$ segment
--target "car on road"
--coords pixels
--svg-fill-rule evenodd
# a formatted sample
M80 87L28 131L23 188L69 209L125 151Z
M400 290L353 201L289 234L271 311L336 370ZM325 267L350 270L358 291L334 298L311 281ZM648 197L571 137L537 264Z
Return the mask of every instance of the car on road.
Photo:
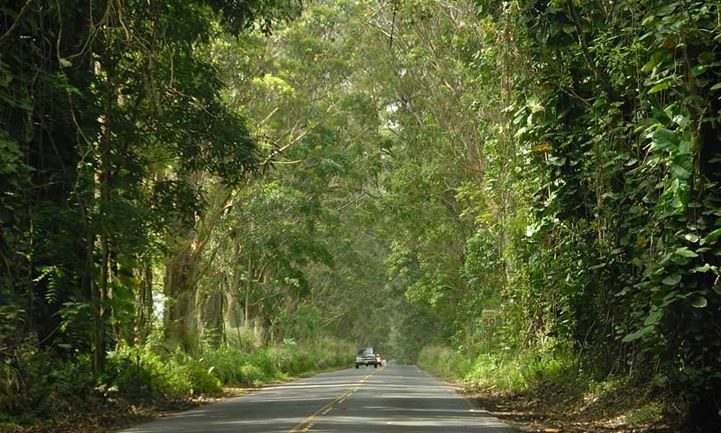
M373 365L376 369L380 364L380 355L376 354L375 350L371 347L366 347L358 350L356 357L355 364L355 368L359 368L360 365L368 366Z

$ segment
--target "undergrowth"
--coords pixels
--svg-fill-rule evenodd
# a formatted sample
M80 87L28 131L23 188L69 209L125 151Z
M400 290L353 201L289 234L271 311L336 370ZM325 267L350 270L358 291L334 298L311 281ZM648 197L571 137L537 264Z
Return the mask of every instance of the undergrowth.
M567 352L549 352L533 350L492 353L481 353L475 359L446 347L432 346L423 349L419 356L418 365L447 379L462 381L471 389L484 389L510 393L522 392L543 384L552 384L557 387L570 390L578 388L580 384L591 383L592 377L581 369L577 358Z
M661 422L670 411L667 395L662 395L651 385L634 382L628 375L614 376L596 376L592 371L584 369L582 361L571 350L547 349L540 348L479 354L476 358L443 346L429 346L420 351L418 366L449 380L462 382L468 392L485 394L528 397L535 401L543 401L545 405L575 412L578 416L587 418L604 417L635 425L650 425Z
M300 344L291 341L281 345L241 350L228 346L204 349L198 356L190 356L180 351L168 351L160 346L122 346L109 353L105 372L95 378L92 371L92 359L86 354L62 360L51 354L31 351L18 354L12 362L3 363L0 374L0 432L24 425L31 425L69 416L130 404L149 404L165 401L182 401L199 395L216 396L221 394L224 386L252 386L282 380L328 368L352 365L354 348L347 343L327 338Z

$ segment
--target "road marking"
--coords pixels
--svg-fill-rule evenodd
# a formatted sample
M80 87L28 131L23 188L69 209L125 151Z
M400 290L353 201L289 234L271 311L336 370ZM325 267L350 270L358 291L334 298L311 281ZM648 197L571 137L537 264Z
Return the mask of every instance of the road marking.
M306 433L313 427L318 417L326 415L336 407L345 401L355 392L359 389L361 385L367 381L373 374L384 369L384 366L379 369L375 370L367 375L358 382L358 385L346 390L333 400L316 411L288 431L288 433Z

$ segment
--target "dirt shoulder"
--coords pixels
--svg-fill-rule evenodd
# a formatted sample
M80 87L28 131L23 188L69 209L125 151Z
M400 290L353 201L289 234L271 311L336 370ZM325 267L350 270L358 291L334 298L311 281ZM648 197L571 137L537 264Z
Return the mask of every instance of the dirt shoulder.
M121 399L114 400L109 402L98 399L74 414L70 414L48 421L27 427L0 427L0 433L111 433L160 418L226 399L246 394L260 388L226 388L222 395L213 397L202 396L179 401L161 401L145 402L141 404L132 404Z
M227 399L253 393L268 387L325 372L335 371L347 367L340 366L309 371L295 376L289 376L282 380L278 380L253 386L237 387L224 387L222 395L214 396L200 396L182 400L170 401L160 399L134 404L121 398L103 399L98 396L83 399L81 408L72 403L58 410L64 415L56 416L52 420L40 421L30 426L12 426L0 424L0 433L112 433L160 418L172 415L195 408Z
M683 432L678 427L673 425L673 414L668 412L665 405L645 394L643 390L629 387L594 393L573 393L540 387L535 390L519 394L509 394L490 391L467 391L465 396L477 402L479 406L493 415L523 432L562 433L658 433Z

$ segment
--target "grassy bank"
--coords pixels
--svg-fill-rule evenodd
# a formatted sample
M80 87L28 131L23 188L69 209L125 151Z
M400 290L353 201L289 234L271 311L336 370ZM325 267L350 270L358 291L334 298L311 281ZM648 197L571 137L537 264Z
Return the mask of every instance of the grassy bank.
M648 384L635 383L628 377L595 377L591 372L584 369L583 364L577 357L569 353L538 350L510 351L499 354L480 354L474 359L445 347L431 346L423 349L419 356L417 365L446 379L463 383L467 393L478 400L487 409L496 412L501 418L525 431L542 431L546 429L558 429L571 432L582 431L665 431L680 418L679 410L664 393Z
M3 366L0 384L3 388L0 398L0 432L64 431L65 420L72 418L74 423L82 423L84 419L100 424L113 422L112 418L134 415L151 416L159 410L177 410L210 398L223 397L224 387L245 387L280 381L326 369L352 365L354 348L345 342L329 339L323 339L310 343L298 344L294 343L242 350L226 346L205 349L195 356L156 347L122 347L109 354L107 369L98 379L93 377L90 356L80 356L63 360L51 354L29 353L21 360ZM104 431L99 425L97 431Z
M496 354L480 354L474 359L445 347L433 346L422 349L418 362L419 366L450 380L463 381L469 388L491 390L508 393L517 393L526 391L541 384L550 384L561 389L575 389L593 381L590 374L584 372L577 358L572 355L563 353L551 353L540 351L521 351Z

